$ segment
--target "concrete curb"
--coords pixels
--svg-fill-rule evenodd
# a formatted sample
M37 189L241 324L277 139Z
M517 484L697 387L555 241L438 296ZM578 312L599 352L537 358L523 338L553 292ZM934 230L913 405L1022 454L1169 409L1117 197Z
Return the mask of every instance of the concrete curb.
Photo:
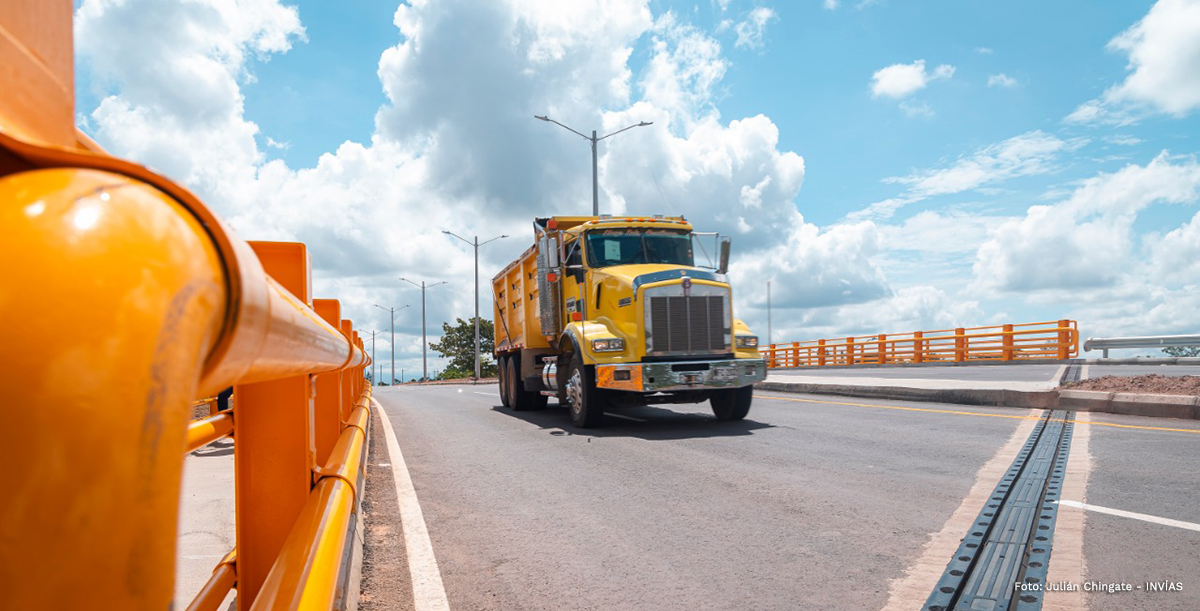
M982 389L930 389L890 386L863 386L832 384L761 382L754 385L759 390L803 394L822 394L891 400L922 401L953 404L1044 409L1056 408L1139 416L1200 420L1200 397L1184 395L1169 395L1066 390L1028 391Z
M895 400L920 401L969 405L1023 407L1047 409L1055 406L1058 398L1057 391L1020 391L1000 389L931 389L889 386L864 386L831 384L760 382L754 385L760 390L808 394L826 394Z
M1081 411L1100 412L1142 416L1200 420L1200 396L1105 392L1101 391L1059 390L1059 408Z

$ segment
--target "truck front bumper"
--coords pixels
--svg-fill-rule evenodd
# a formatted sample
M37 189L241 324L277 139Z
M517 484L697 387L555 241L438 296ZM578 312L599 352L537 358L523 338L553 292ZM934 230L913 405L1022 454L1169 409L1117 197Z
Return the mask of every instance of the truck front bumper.
M744 387L766 378L765 359L725 359L717 360L601 365L596 365L596 387L638 392L650 392Z

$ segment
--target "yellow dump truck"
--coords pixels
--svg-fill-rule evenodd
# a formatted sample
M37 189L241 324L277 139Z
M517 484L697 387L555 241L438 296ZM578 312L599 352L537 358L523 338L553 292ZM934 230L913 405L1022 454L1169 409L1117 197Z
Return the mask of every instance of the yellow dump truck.
M635 405L709 402L718 420L741 420L748 414L752 399L752 384L765 378L766 366L758 351L758 338L733 314L731 288L726 276L731 241L711 234L696 234L684 217L559 217L535 219L535 243L493 279L496 359L499 365L501 403L516 410L541 409L552 395L569 408L574 425L584 428L600 426L606 409ZM698 266L695 254L696 248L716 257L709 267ZM707 236L713 237L711 252L702 248Z

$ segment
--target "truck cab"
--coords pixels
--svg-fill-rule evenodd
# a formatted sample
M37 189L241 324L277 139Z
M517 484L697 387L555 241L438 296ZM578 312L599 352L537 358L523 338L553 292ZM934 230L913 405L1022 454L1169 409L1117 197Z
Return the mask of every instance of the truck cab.
M739 420L749 412L753 383L765 378L766 366L757 349L757 337L733 315L732 290L726 275L730 242L714 238L712 252L719 262L706 266L697 264L697 237L684 217L600 217L549 217L535 220L535 245L496 277L496 350L501 369L501 400L518 409L541 407L551 395L570 408L573 422L580 427L599 426L605 409L650 404L711 402L715 416L723 420Z

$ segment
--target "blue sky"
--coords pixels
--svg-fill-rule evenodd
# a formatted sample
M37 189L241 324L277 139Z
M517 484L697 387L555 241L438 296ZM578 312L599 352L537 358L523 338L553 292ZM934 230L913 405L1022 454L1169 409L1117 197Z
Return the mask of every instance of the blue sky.
M81 126L113 152L147 163L195 189L248 239L297 239L311 243L319 292L343 295L355 316L383 329L371 301L413 301L395 275L441 278L470 287L470 259L439 231L513 234L484 253L484 280L524 248L532 215L585 211L591 193L587 143L531 117L545 112L583 131L654 119L656 126L623 134L601 146L601 207L615 212L684 212L702 228L734 235L738 314L756 328L765 326L765 281L774 280L776 340L1076 317L1085 335L1194 332L1200 283L1197 143L1200 103L1200 3L1195 0L1096 2L781 2L624 0L564 3L535 0L468 2L201 0L185 3L77 2L77 110ZM430 300L434 320L469 315L470 293L450 290Z

